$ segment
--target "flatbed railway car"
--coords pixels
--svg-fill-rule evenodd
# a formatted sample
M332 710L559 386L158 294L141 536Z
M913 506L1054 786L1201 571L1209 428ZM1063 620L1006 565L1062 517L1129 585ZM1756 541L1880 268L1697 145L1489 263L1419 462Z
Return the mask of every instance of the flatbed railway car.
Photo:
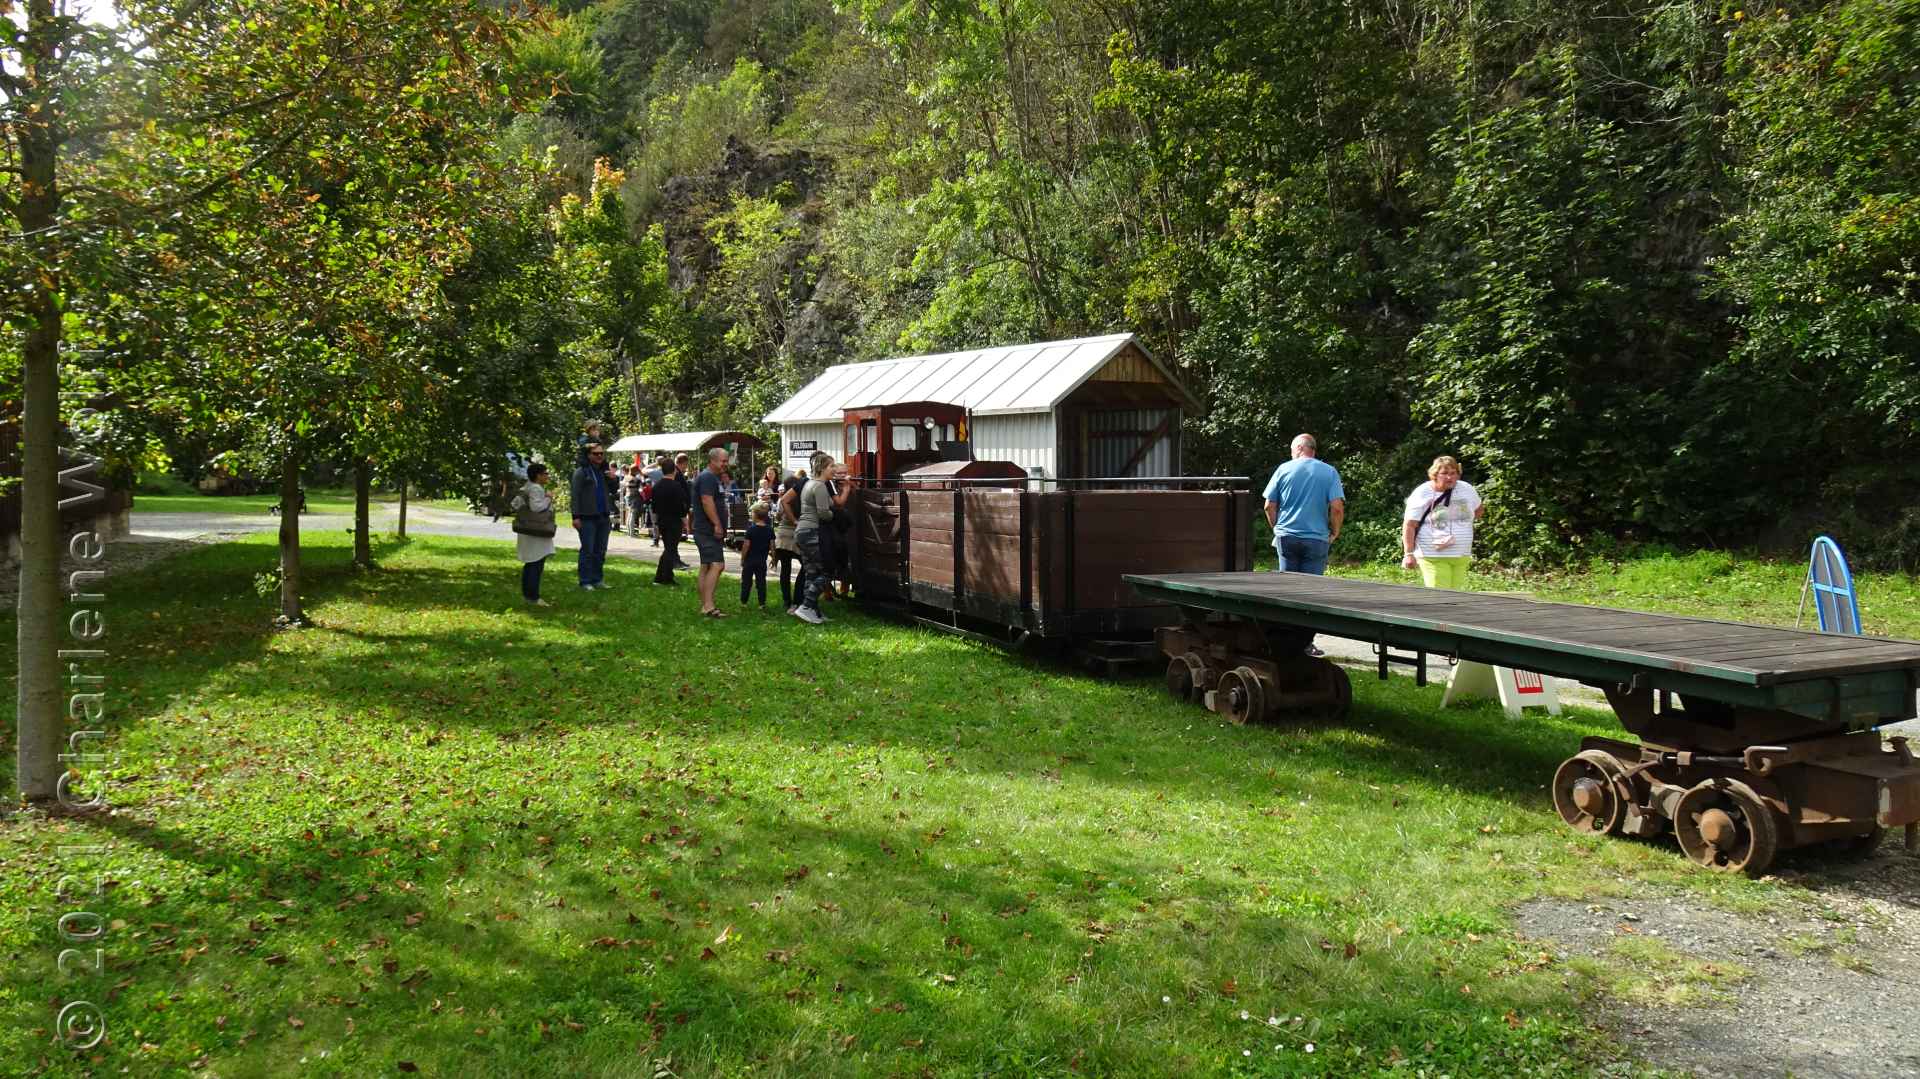
M1920 642L1818 633L1722 621L1289 573L1202 573L1129 576L1128 581L1145 596L1179 606L1183 622L1159 630L1170 692L1241 724L1279 719L1336 721L1346 713L1352 694L1345 670L1302 653L1305 635L1318 631L1376 643L1383 678L1397 648L1422 667L1428 653L1535 671L1601 688L1622 724L1639 742L1591 736L1551 777L1552 802L1563 820L1576 831L1652 837L1671 831L1688 858L1713 869L1762 874L1780 850L1817 845L1857 853L1873 849L1886 829L1903 828L1910 848L1920 841L1920 765L1905 738L1882 739L1878 727L1914 717L1920 684Z

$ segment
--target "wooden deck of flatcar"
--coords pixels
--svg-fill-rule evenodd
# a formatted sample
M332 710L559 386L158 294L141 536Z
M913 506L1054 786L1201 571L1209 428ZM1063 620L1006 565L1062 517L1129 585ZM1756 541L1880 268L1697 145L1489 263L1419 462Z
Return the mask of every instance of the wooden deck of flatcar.
M1167 602L1215 610L1322 631L1515 666L1579 680L1600 681L1616 676L1619 668L1717 681L1762 690L1768 698L1794 698L1784 687L1790 683L1872 675L1884 676L1865 680L1905 689L1901 719L1912 713L1912 682L1920 676L1920 642L1829 634L1681 616L1536 601L1515 597L1286 573L1197 573L1128 577L1143 593Z
M1739 623L1291 573L1207 573L1126 576L1142 597L1183 608L1185 624L1159 630L1159 645L1169 658L1167 689L1241 724L1271 719L1336 720L1345 715L1352 696L1344 670L1302 652L1309 632L1376 642L1383 678L1393 649L1447 655L1576 680L1602 688L1623 725L1643 740L1637 744L1592 737L1555 774L1551 788L1556 809L1576 831L1653 836L1671 828L1689 858L1718 869L1762 873L1779 849L1824 844L1848 851L1870 850L1886 828L1905 827L1910 848L1920 844L1920 762L1902 737L1883 742L1877 726L1914 717L1920 680L1920 641L1826 634Z

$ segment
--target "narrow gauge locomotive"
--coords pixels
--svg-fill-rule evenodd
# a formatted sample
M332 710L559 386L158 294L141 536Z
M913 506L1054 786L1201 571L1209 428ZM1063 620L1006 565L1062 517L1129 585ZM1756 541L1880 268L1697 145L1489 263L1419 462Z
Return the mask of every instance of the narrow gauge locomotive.
M1142 598L1122 579L1123 574L1249 570L1254 501L1249 480L1241 477L1170 477L1062 480L1032 477L1011 461L973 461L966 442L967 412L958 406L936 402L912 402L846 410L848 472L861 480L852 515L854 586L861 601L894 609L927 623L1019 647L1043 643L1069 645L1095 666L1155 656L1153 630L1180 620L1178 608Z

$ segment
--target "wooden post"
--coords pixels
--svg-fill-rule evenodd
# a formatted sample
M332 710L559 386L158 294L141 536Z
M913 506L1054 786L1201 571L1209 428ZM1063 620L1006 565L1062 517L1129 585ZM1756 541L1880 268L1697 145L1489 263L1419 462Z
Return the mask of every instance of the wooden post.
M954 614L959 615L963 593L963 581L965 565L964 554L964 488L957 484L954 491L953 505L952 541Z
M400 486L398 515L397 538L404 540L406 536L409 489L408 482L403 479Z

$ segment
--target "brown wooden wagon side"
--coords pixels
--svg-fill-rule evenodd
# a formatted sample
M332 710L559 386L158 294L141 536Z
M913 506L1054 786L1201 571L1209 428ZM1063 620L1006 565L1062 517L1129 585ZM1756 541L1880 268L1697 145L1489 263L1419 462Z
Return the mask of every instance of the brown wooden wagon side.
M1122 487L1118 481L1082 481L1035 483L1007 478L956 478L941 483L903 478L903 483L862 489L859 502L856 586L863 599L900 603L920 617L1017 641L1030 637L1067 640L1146 639L1155 627L1178 621L1176 608L1141 597L1122 579L1128 573L1230 571L1250 568L1253 497L1245 480L1162 480Z

